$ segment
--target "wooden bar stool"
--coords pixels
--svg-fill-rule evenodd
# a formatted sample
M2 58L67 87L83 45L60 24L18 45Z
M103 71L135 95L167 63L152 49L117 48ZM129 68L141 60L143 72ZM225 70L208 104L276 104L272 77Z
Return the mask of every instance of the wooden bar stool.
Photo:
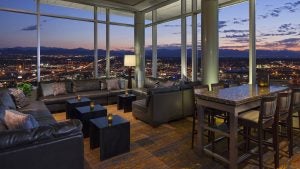
M277 96L266 96L262 98L261 103L259 110L251 110L241 113L238 118L239 122L238 123L242 125L244 127L244 131L243 135L245 139L247 139L246 145L250 141L254 142L258 144L258 148L259 168L262 169L263 167L263 145L266 145L275 149L275 148L273 144L274 140L276 140L277 136L278 125L272 130L274 130L273 135L273 139L272 143L270 143L265 140L264 141L263 133L267 128L274 127L274 118L276 110L277 100ZM252 136L251 133L251 129L257 129L257 133L256 136Z

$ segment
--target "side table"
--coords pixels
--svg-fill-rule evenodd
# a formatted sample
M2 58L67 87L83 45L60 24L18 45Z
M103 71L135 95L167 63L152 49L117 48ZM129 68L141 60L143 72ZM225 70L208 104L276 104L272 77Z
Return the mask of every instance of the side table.
M118 96L118 101L117 106L118 110L123 109L124 109L124 113L127 112L131 112L132 110L132 102L136 100L136 95L132 94L122 94Z

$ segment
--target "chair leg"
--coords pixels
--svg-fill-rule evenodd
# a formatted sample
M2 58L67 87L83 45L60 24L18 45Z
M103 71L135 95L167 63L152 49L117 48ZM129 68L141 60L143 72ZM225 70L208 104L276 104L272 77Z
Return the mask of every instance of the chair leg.
M274 152L275 150L274 157L275 169L279 168L279 147L278 132L278 122L274 122L273 127L272 136L273 134L273 138Z
M192 148L191 146L192 150L194 147L194 143L195 129L195 123L196 119L196 115L194 112L193 119L192 134Z
M259 164L259 168L262 169L263 169L263 132L261 128L259 128L258 131L258 145L259 153L258 151Z
M244 151L247 152L248 148L248 138L246 136L250 137L249 136L248 133L248 129L249 127L244 126L243 128L244 140L245 142L244 147Z
M287 122L287 132L289 143L289 148L288 146L289 152L289 157L290 159L293 155L293 119L292 115L289 115ZM300 120L300 117L299 118Z

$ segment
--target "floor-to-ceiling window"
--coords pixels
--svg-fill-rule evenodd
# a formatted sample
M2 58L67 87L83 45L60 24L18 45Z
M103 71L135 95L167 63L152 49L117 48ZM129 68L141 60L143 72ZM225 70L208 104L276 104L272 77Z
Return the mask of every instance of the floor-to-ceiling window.
M66 16L66 18L62 18L41 16L41 81L53 80L74 79L89 79L93 77L94 47L94 23L92 22L93 18L93 7L84 5L74 4L70 4L66 7L59 3L57 4L41 4L41 13ZM72 17L90 19L90 21L72 19Z
M249 63L248 59L249 53L249 3L247 2L237 4L221 8L219 11L219 67L220 69L219 78L221 81L225 81L229 83L244 82L248 82L248 67Z
M268 73L270 76L271 82L284 83L300 83L299 79L300 69L300 22L299 18L300 16L300 2L297 0L284 0L286 1L270 0L267 1L263 0L256 0L257 6L257 25L257 70L258 76L263 73Z
M35 82L37 73L36 72L37 38L37 34L36 17L34 14L36 11L36 5L35 1L31 0L27 0L24 6L24 0L4 0L0 2L0 8L8 8L17 10L22 10L33 14L27 14L12 12L0 11L1 28L0 29L0 87L3 87L15 84L15 82Z
M157 28L157 46L158 52L157 50L158 60L158 77L166 79L178 79L182 76L180 74L181 66L180 62L181 54L181 26L180 19L179 19L167 22L158 25Z
M145 29L145 73L147 77L153 76L152 75L152 27L148 27L146 28Z

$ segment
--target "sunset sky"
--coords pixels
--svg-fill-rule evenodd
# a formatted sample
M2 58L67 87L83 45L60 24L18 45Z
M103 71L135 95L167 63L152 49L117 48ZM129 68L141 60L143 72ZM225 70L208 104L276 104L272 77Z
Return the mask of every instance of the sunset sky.
M282 50L295 50L300 51L300 0L257 0L257 49ZM48 47L77 48L84 48L93 49L93 23L89 22L77 21L47 17L41 17L41 45ZM235 5L220 9L219 18L219 43L221 48L243 50L248 49L249 23L249 3L245 2ZM1 28L0 29L0 48L7 48L19 46L24 47L32 47L36 46L36 16L32 15L20 14L0 11ZM180 46L180 19L158 25L158 42L159 48L172 48ZM111 26L111 46L112 50L124 49L133 50L134 32L133 28L129 27ZM49 6L50 5L41 5L41 13L47 13L65 15L92 19L93 15L92 11ZM20 9L24 10L35 11L36 6L34 0L0 0L0 7ZM105 49L105 24L99 24L99 48ZM113 15L111 21L121 21L125 23L133 23L133 19ZM191 18L187 17L187 30L188 44L191 44ZM151 28L146 28L146 46L151 45ZM201 34L201 16L199 13L198 22L198 40L200 46ZM99 14L99 18L104 19L103 15Z

